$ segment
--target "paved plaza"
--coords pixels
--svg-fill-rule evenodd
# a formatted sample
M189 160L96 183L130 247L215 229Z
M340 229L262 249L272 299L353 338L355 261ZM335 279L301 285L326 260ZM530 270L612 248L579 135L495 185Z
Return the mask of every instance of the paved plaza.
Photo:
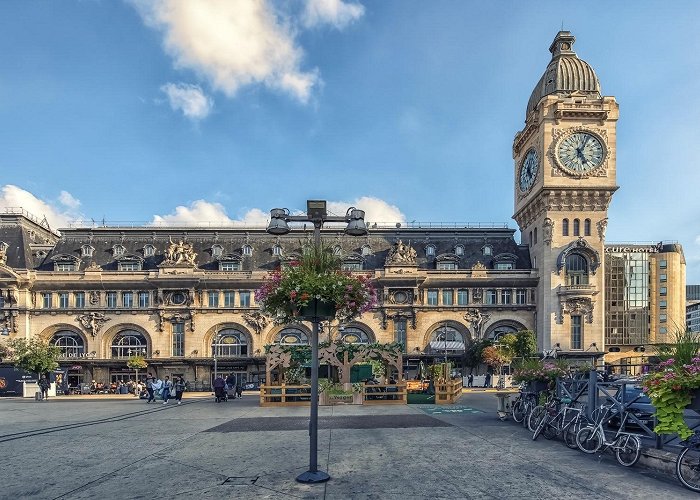
M98 398L54 399L46 402L18 399L0 399L0 470L4 471L0 497L52 499L187 498L246 498L421 499L588 498L592 499L693 498L693 494L676 483L639 467L625 470L608 457L589 456L544 439L532 443L529 432L511 422L500 422L495 415L495 396L485 393L465 394L456 406L337 406L320 408L319 465L333 477L327 484L301 485L293 479L308 465L307 408L260 408L255 394L217 405L210 397L189 398L182 406L150 404L134 399L107 400Z

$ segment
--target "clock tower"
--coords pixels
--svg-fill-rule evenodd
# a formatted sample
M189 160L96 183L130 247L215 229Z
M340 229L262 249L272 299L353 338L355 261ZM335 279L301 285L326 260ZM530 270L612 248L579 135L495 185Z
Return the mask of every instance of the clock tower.
M554 350L572 355L604 351L604 248L608 206L616 189L616 126L619 107L614 97L602 96L598 79L591 66L579 58L573 49L574 37L569 31L559 31L549 49L553 57L535 87L528 102L524 129L516 134L513 145L515 193L515 219L521 231L523 244L529 245L532 265L538 274L536 329L539 349Z

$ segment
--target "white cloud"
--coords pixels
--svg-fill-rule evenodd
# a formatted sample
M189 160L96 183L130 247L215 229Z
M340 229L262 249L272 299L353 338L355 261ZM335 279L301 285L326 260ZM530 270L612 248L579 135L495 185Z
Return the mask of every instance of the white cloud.
M202 200L196 200L188 206L177 206L173 213L165 215L155 215L151 224L158 225L175 226L173 225L192 226L221 225L224 226L257 226L262 227L266 225L269 219L268 213L256 208L250 209L239 219L233 219L229 217L223 205L219 203Z
M80 205L80 201L65 191L61 191L57 203L39 199L31 193L14 185L7 185L0 187L0 208L21 208L40 220L46 219L52 229L66 227L70 221L76 221L83 217L76 211Z
M329 211L339 215L344 215L351 206L355 207L365 211L365 222L371 222L386 223L405 222L405 216L398 207L378 198L377 197L360 197L351 202L339 201L328 201L328 208Z
M165 51L173 58L176 67L193 70L211 82L212 86L230 97L236 94L240 87L260 83L274 89L288 93L304 104L308 101L313 87L320 81L316 70L304 71L300 68L304 53L295 40L295 33L291 18L285 18L266 1L258 0L237 0L233 2L214 0L130 0L146 24L163 32Z
M179 110L189 119L198 120L202 119L209 115L212 109L213 103L209 97L205 95L201 88L197 85L182 83L168 83L159 88L167 95L171 108L176 111Z
M72 196L69 192L65 191L61 191L59 197L59 202L70 209L76 210L80 206L81 202L77 199Z
M212 226L216 225L227 226L234 226L265 227L269 221L269 211L256 208L249 209L238 219L229 217L224 206L219 203L202 200L196 200L188 206L177 206L172 213L165 215L155 215L150 224L169 226ZM405 216L399 208L380 199L372 197L361 197L351 202L339 201L328 201L328 211L333 214L344 215L351 205L366 211L365 221L372 222L386 223L405 222Z
M330 24L338 29L342 29L352 22L360 18L364 13L364 6L356 3L347 3L342 0L307 0L302 19L304 26L308 27L312 27L323 24Z

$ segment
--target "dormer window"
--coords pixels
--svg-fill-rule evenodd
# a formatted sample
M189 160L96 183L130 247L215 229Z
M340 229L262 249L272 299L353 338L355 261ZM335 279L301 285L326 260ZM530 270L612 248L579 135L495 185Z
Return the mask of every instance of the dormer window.
M507 253L501 253L494 257L494 270L510 270L515 269L515 264L517 260L517 256L513 254Z
M61 272L67 272L74 271L78 270L79 260L74 255L61 254L51 257L54 262L54 271Z
M148 244L144 246L143 252L145 257L151 257L155 255L155 246L151 245L152 244Z
M283 255L282 254L282 247L278 245L276 245L272 247L272 255L279 256Z
M437 269L440 270L456 270L458 265L454 262L446 261L442 261L444 262L438 262L437 265Z
M425 248L426 256L429 258L431 258L435 256L436 249L434 245L427 245Z
M484 256L488 256L492 255L492 248L490 245L486 245L482 248L482 252Z
M62 272L76 271L75 264L73 263L65 262L57 263L59 262L55 263L55 271Z
M222 271L240 271L241 267L240 262L236 261L220 261L219 264L219 270Z
M340 246L339 245L335 245L333 249L333 253L335 256L339 256L342 254L342 250Z
M212 253L212 256L217 259L220 258L223 253L223 247L220 245L217 244L213 245L211 249Z
M141 271L142 267L143 259L136 255L122 255L118 260L118 270L127 272L132 271Z
M458 268L459 257L455 254L451 254L442 254L436 258L436 270L457 270Z
M81 256L84 257L92 257L95 250L93 246L85 244L87 245L81 245Z
M372 251L370 246L368 245L364 245L361 250L361 251L362 256L367 256L371 255Z
M456 245L454 251L455 254L459 256L463 256L464 254L464 246L462 245Z
M119 257L124 255L125 251L126 250L124 246L119 244L113 246L113 256L115 257Z
M253 247L247 244L242 247L242 254L245 256L251 256L253 253Z

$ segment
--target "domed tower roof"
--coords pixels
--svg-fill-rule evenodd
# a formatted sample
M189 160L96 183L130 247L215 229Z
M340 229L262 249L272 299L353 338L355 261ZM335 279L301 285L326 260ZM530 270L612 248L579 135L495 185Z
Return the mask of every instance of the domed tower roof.
M559 31L549 49L552 54L552 59L534 89L528 102L526 116L535 108L543 97L552 94L556 94L564 96L577 92L585 93L597 98L601 97L599 81L592 67L584 61L578 58L572 47L576 38L568 31Z

